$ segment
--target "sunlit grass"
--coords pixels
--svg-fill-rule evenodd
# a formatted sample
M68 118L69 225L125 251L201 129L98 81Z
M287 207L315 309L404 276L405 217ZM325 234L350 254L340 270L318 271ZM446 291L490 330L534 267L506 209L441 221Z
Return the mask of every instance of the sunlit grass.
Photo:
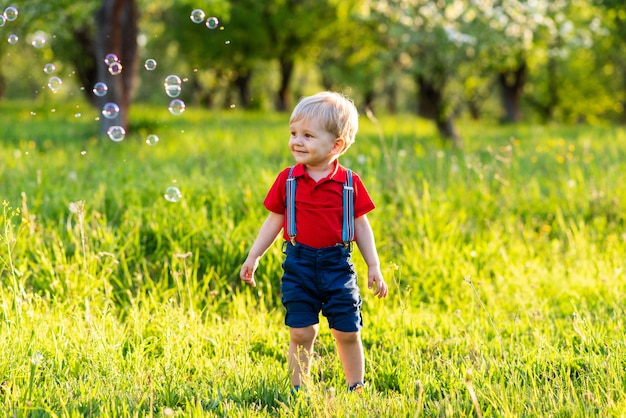
M348 395L330 333L323 325L309 387L298 398L290 398L285 359L288 339L279 292L281 245L274 245L262 260L255 289L243 287L236 273L266 213L261 203L277 171L292 163L286 145L287 115L243 113L237 110L210 113L191 107L179 118L161 108L136 106L127 138L118 144L98 136L97 113L80 103L31 108L28 103L0 103L0 122L7 127L0 148L0 200L4 201L0 232L0 409L10 416L471 416L619 416L626 407L624 372L624 215L626 192L621 185L626 153L625 130L611 127L490 126L464 122L465 149L459 152L439 143L430 124L408 116L382 117L377 125L363 116L360 135L343 160L362 176L378 207L370 216L391 295L383 302L363 288L368 388L362 398ZM171 184L180 188L183 198L178 204L166 201L162 195ZM357 251L355 261L362 280L366 269ZM161 139L154 147L144 142L150 132Z

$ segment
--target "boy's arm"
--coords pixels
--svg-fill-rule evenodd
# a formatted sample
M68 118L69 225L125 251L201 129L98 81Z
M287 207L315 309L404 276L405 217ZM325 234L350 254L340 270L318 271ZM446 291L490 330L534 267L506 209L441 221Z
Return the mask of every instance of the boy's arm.
M240 276L243 281L255 287L254 272L258 266L259 260L276 239L283 226L284 215L272 212L270 212L260 229L257 237L248 254L247 258L243 264L240 271Z
M368 288L372 288L374 283L376 284L374 292L379 298L386 297L388 293L388 287L384 280L380 267L380 263L375 243L373 232L366 215L363 215L355 219L355 225L356 241L360 251L368 267Z

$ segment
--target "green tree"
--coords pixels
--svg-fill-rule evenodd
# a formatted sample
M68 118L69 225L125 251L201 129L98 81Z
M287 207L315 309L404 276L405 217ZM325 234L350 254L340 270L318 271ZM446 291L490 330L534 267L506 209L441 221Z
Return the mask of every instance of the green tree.
M368 18L368 11L364 1L360 0L344 1L337 5L337 15L333 25L320 25L320 45L316 59L324 87L330 90L348 91L351 96L360 96L360 101L366 109L374 110L376 97L387 94L393 96L398 57L394 50L385 44L386 38L378 32L378 22ZM389 111L394 112L395 100L391 100Z
M418 114L434 121L442 138L451 141L458 147L462 147L462 140L454 125L454 105L451 93L448 89L451 83L459 74L458 69L472 57L475 51L476 38L465 33L472 18L473 3L465 0L444 0L436 3L428 0L395 0L375 1L369 0L367 4L371 11L370 16L378 25L380 33L385 36L387 45L404 61L417 86Z
M522 106L523 100L531 104L543 120L556 118L570 120L588 117L606 111L606 90L596 73L600 65L599 43L605 36L597 8L584 0L557 0L549 2L518 0L487 0L475 3L476 16L467 32L477 39L477 59L471 70L478 74L495 74L495 80L500 92L503 120L507 122L519 122L522 118Z
M603 21L604 27L610 35L605 37L604 47L605 55L601 73L609 75L609 82L616 79L618 80L616 84L612 84L615 88L615 93L612 107L614 112L618 114L622 122L626 123L626 3L621 0L596 0L595 3L599 5L604 10Z
M296 63L299 58L307 65L314 65L328 26L335 24L337 17L337 7L339 2L331 0L273 0L264 2L263 17L264 27L268 34L270 44L271 58L278 62L279 72L279 86L276 98L276 109L280 111L286 111L291 106L291 82Z
M526 99L534 108L543 120L562 119L576 120L580 117L586 117L587 110L576 106L576 102L590 104L588 97L598 98L603 88L595 82L595 67L596 57L593 51L595 44L596 33L601 31L593 26L597 15L597 10L585 0L556 0L545 4L545 9L541 15L534 15L543 22L537 29L535 35L535 47L532 55L528 59L533 77L526 93Z
M142 14L141 25L146 41L142 51L145 56L156 59L158 63L158 70L145 75L148 81L162 83L163 79L157 80L152 77L176 73L186 80L181 95L186 99L212 105L219 89L228 90L227 86L232 84L232 47L240 43L232 39L230 3L226 1L206 0L163 0L158 3L142 0ZM199 10L204 19L198 19L196 24L191 18L191 13L195 10ZM210 18L216 18L217 25L211 30L205 22ZM166 94L159 88L159 95Z
M23 7L19 8L19 22L15 28L31 37L35 31L43 31L47 36L47 42L53 53L53 57L74 67L78 83L82 86L88 100L96 106L101 106L104 99L95 97L91 93L91 88L96 81L104 81L110 86L105 100L117 102L120 106L120 116L114 120L101 118L101 128L104 132L113 123L128 127L128 111L132 98L137 70L137 40L139 11L135 0L89 0L78 3L67 0L60 0L53 2L42 0L31 0ZM121 74L112 78L103 62L104 56L109 53L115 53L120 59L124 68Z
M528 79L528 57L533 54L536 47L536 33L544 23L547 6L547 2L530 2L522 0L487 0L476 3L475 18L472 27L472 34L478 39L477 46L477 58L474 70L479 73L495 74L500 93L503 117L505 122L519 122L522 118L522 111L521 104L525 86Z

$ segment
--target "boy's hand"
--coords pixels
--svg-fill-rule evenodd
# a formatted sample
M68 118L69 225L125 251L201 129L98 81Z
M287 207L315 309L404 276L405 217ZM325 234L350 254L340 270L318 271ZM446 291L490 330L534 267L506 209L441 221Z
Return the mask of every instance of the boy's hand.
M257 287L254 279L254 273L258 265L258 261L255 261L247 259L242 266L240 272L240 278L246 283L253 287Z
M379 268L372 268L374 269L369 269L368 274L368 288L372 289L375 282L376 285L374 289L374 295L380 297L378 298L383 298L387 296L388 292L388 287L385 281Z

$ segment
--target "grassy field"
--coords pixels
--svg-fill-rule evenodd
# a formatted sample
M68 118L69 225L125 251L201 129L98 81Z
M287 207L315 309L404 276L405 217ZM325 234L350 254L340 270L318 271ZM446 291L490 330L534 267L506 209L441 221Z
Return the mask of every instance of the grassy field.
M292 163L287 147L287 115L246 114L238 110L210 113L190 108L180 118L169 115L166 109L135 106L132 126L125 140L118 143L97 136L96 112L80 104L40 105L0 102L0 228L0 416L31 417L125 416L368 417L470 416L545 417L623 416L626 410L625 269L626 129L613 127L499 126L466 122L459 127L467 142L463 152L440 146L431 125L410 117L382 118L377 125L363 117L357 142L341 160L362 176L378 207L370 216L391 295L379 301L363 285L367 389L362 397L347 393L331 335L323 320L310 383L298 397L290 396L285 362L288 340L279 293L282 254L278 242L262 260L255 289L242 286L236 274L266 213L261 203L277 171ZM168 186L179 187L183 199L171 203L163 197ZM364 265L357 250L354 258L363 284ZM151 132L161 137L154 147L144 142Z

